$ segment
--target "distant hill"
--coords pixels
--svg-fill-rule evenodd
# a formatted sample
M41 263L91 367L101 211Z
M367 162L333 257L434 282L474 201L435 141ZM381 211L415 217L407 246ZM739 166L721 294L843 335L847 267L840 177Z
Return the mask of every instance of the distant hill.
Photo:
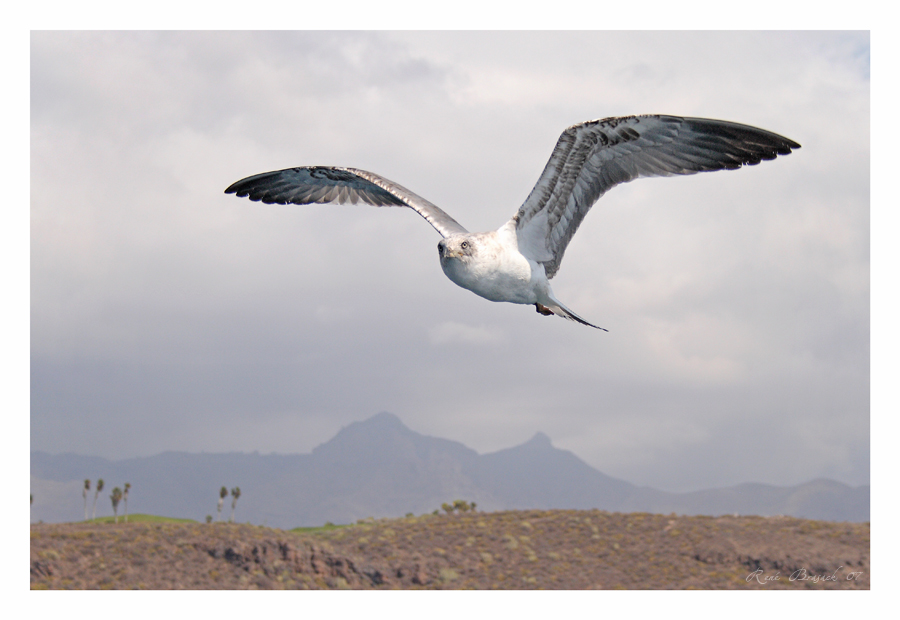
M793 487L751 484L679 494L642 487L604 475L568 451L556 449L542 432L520 446L482 455L458 442L425 436L408 429L394 414L380 413L367 420L350 424L309 454L267 455L238 453L202 454L168 452L149 457L112 461L96 457L31 452L32 521L78 521L84 517L83 480L103 478L106 485L97 504L97 516L111 515L110 489L130 481L129 511L203 520L207 514L215 517L218 488L240 486L242 493L235 510L236 520L282 528L351 522L368 517L393 517L430 512L445 502L460 499L477 502L479 510L532 509L598 509L614 511L720 515L731 514L782 515L823 520L860 522L869 520L869 486L851 487L831 480L817 480ZM221 518L229 518L231 497L228 497ZM88 499L89 513L93 502L93 489Z

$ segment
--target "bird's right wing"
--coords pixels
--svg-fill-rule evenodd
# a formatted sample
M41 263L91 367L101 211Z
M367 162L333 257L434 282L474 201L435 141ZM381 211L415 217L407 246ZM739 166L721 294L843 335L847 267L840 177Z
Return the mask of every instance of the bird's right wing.
M440 208L402 186L371 172L352 168L312 166L292 168L259 174L245 178L229 186L224 192L269 204L294 204L301 205L317 203L355 204L360 202L374 206L406 206L420 214L444 237L468 231Z
M754 127L726 121L658 115L646 115L603 119L574 125L563 132L539 180L515 217L520 251L544 265L547 277L552 278L558 270L567 245L590 208L605 192L617 185L642 177L685 175L725 169L735 169L788 154L801 145L782 136Z

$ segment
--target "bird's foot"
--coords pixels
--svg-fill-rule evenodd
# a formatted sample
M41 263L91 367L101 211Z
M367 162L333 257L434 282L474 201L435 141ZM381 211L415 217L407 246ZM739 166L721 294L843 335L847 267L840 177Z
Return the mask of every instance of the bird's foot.
M554 314L552 310L545 306L539 303L535 303L536 311L544 316L548 316Z

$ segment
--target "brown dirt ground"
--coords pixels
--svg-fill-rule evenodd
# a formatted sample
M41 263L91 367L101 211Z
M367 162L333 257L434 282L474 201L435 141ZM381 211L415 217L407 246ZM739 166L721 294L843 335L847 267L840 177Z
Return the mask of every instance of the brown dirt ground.
M383 519L325 531L300 533L250 525L185 523L47 524L31 525L31 589L689 589L869 589L870 524L822 522L785 517L681 517L640 513L627 514L576 510L531 510Z

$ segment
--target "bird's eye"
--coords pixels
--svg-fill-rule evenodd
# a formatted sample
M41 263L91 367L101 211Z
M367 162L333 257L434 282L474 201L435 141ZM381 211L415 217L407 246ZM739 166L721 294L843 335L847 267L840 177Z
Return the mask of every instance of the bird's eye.
M469 242L467 241L463 241L461 244L461 248L465 250L466 248L467 250L469 246Z

